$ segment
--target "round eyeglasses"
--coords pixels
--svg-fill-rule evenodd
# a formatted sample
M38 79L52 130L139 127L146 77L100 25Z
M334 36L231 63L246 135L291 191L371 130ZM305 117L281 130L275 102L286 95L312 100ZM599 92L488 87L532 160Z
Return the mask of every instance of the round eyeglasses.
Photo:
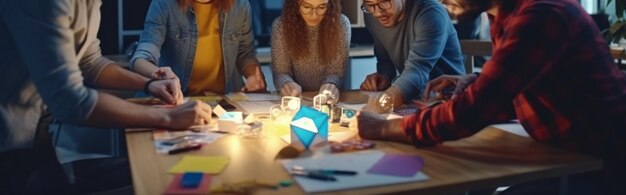
M306 15L307 14L315 13L316 15L321 16L325 14L328 9L328 4L325 4L314 7L312 5L306 4L300 4L300 9L301 13Z
M392 6L391 0L384 0L379 2L375 4L362 4L361 7L364 13L369 14L376 12L376 8L377 6L379 10L387 10L391 8Z

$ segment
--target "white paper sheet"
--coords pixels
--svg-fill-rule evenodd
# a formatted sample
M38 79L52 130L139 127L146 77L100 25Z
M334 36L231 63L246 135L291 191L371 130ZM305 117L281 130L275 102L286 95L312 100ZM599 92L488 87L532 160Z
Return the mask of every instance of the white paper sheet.
M230 100L241 101L272 101L281 100L281 96L275 94L257 93L231 93L226 95Z
M356 171L359 173L354 176L334 176L338 181L332 182L320 181L304 177L294 176L295 180L306 193L312 193L368 187L395 184L427 180L429 178L420 171L414 177L399 177L374 174L368 174L367 171L379 160L385 155L382 151L374 150L369 151L355 152L339 154L316 156L309 158L305 158L289 160L281 160L281 163L285 169L289 171L295 165L301 166L307 169L325 169L348 170Z
M270 108L277 104L267 101L237 101L239 102L235 102L248 113L254 114L269 113L270 113Z

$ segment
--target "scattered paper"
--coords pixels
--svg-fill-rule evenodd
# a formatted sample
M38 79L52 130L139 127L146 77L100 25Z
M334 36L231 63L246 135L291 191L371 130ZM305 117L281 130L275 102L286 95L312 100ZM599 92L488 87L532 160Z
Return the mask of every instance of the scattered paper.
M274 103L267 101L240 101L236 103L246 111L250 114L251 114L271 113L270 112L271 107L275 105Z
M213 107L213 112L216 116L221 117L222 117L223 114L227 112L224 108L219 105L217 105L217 107L216 105L214 109Z
M274 101L282 99L279 95L262 93L231 93L226 95L230 100L237 101Z
M224 133L212 132L199 132L201 133L190 131L166 131L154 131L153 136L156 152L160 154L168 154L172 150L176 148L178 144L187 144L192 143L205 144L209 144L215 141L224 136ZM208 128L208 126L197 126L194 128Z
M401 177L375 174L371 174L366 171L382 158L385 154L378 150L368 150L366 151L327 155L314 156L310 158L303 158L284 160L280 161L285 170L290 170L295 166L300 166L309 169L330 169L355 171L359 174L352 176L345 176L335 175L337 182L331 182L321 181L305 177L301 177L295 176L294 179L299 185L305 193L312 193L368 187L414 182L426 180L429 178L420 171L412 177ZM401 166L399 165L391 165L394 166Z

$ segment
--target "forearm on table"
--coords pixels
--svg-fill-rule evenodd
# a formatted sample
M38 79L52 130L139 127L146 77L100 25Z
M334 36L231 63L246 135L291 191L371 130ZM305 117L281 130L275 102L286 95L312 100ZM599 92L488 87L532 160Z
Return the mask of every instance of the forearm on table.
M423 94L423 90L424 90L428 82L428 75L424 74L426 73L415 70L409 69L410 70L405 69L403 73L393 81L392 86L396 88L397 90L401 92L403 100L407 102L416 99L421 99Z
M155 108L134 104L120 99L105 93L98 93L98 101L85 122L91 126L100 127L125 128L166 128L171 120L167 114L167 110L159 108Z
M411 144L413 143L410 138L406 135L404 130L401 125L402 121L399 119L395 119L393 120L389 120L386 127L385 128L382 135L385 139L397 142Z
M118 65L114 64L110 64L103 69L100 73L94 85L99 88L115 89L122 90L134 90L138 91L143 90L145 84L149 79L136 73L130 71L125 69Z
M402 92L397 88L394 86L392 86L383 92L392 96L394 101L394 107L398 107L404 105L405 103L404 97ZM407 100L408 103L411 100Z

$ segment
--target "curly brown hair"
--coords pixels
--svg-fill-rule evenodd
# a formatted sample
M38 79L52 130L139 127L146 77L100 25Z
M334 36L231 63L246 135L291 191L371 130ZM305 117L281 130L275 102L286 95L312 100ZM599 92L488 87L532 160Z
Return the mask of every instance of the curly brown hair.
M213 0L218 6L221 10L230 10L234 3L234 0ZM178 5L182 8L181 9L187 10L187 8L191 6L193 0L177 0Z
M285 0L284 2L281 19L282 21L282 30L286 45L287 50L292 52L292 56L298 59L310 54L313 51L309 51L309 47L304 47L301 45L318 44L318 53L322 63L326 64L329 63L340 50L342 46L338 42L342 31L341 16L341 5L339 0L329 0L328 7L323 19L319 26L320 31L317 43L302 42L302 37L308 37L308 28L300 12L300 4L303 0Z

